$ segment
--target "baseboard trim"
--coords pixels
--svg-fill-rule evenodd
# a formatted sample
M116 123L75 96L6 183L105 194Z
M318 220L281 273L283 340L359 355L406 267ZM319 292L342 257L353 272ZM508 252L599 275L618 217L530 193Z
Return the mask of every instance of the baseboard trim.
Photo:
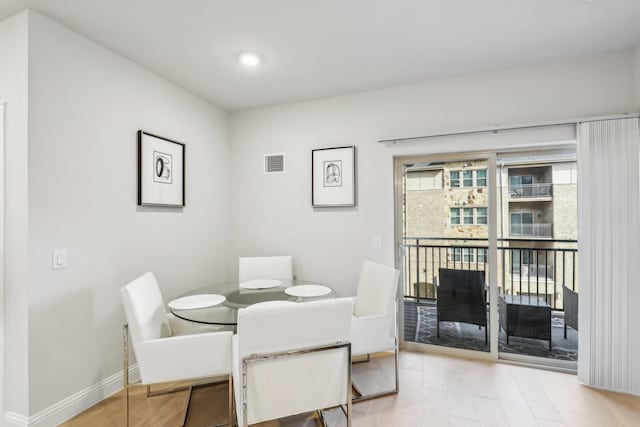
M4 415L4 421L8 426L25 427L43 427L57 425L75 416L99 402L121 390L123 385L123 372L118 372L89 387L62 400L29 417L14 412L6 411ZM135 382L139 377L137 363L129 367L129 374L130 382Z
M4 415L5 426L28 426L29 418L14 412L6 411Z

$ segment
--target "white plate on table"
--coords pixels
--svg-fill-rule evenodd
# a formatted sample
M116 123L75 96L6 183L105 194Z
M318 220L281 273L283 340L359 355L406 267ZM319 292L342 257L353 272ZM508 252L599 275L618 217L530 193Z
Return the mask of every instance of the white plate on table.
M218 305L225 301L225 296L217 294L199 294L195 295L187 296L173 300L168 303L169 308L177 310L183 310L204 308Z
M239 284L240 288L249 289L266 289L276 287L282 284L281 280L267 279L257 279L253 280L244 281Z
M293 296L300 297L316 297L325 295L330 293L331 289L323 285L313 284L302 285L292 286L284 290L286 294Z

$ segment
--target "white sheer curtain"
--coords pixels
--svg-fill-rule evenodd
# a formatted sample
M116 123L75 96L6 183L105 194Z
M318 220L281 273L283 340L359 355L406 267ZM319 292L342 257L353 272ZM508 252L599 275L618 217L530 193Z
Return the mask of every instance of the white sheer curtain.
M582 383L601 388L636 394L640 394L640 157L639 118L597 121L580 124L578 131L579 212L579 344L578 378Z

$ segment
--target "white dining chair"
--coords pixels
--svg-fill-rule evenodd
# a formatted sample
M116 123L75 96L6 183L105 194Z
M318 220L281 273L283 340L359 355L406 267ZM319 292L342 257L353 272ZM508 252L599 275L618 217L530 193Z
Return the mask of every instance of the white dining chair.
M369 361L372 353L393 351L394 355L395 381L395 388L389 391L378 392L364 396L358 387L354 382L354 389L360 394L352 400L356 402L399 392L398 369L398 345L396 319L397 306L396 301L399 271L384 265L365 260L362 267L356 296L353 300L354 304L351 339L353 356L367 356L365 361Z
M239 257L238 268L239 266L239 282L258 279L293 279L292 256L269 256L267 257Z
M171 317L165 310L164 302L156 280L152 272L147 272L120 289L127 323L123 327L124 414L125 426L129 426L129 389L133 384L129 383L128 343L130 337L137 363L142 385L147 385L147 397L188 389L188 393L183 418L183 426L187 416L193 386L172 388L151 392L150 384L187 380L199 380L225 376L229 386L229 423L233 421L232 410L231 343L232 332L228 331L193 333L188 335L183 327L179 336L172 329Z
M351 426L351 371L350 336L352 301L349 297L303 303L256 307L238 310L238 333L233 338L233 369L235 405L238 426L243 427L256 423L319 410L323 421L322 409L342 405L346 407L347 426Z

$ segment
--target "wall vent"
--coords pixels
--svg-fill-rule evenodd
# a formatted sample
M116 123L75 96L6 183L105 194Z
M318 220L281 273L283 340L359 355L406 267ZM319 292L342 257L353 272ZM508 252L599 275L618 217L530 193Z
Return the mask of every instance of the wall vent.
M285 173L285 153L280 153L276 154L266 154L264 157L264 174Z

